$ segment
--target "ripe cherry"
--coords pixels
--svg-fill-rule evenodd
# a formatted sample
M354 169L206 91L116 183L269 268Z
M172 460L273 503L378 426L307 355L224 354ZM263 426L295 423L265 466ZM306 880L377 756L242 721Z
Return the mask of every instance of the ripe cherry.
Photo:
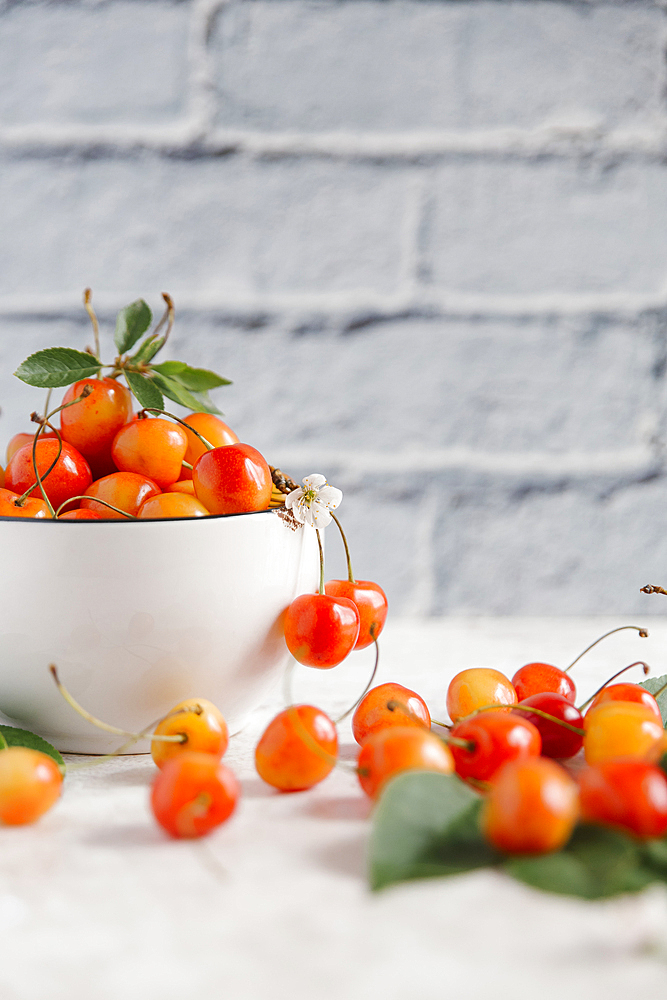
M662 721L660 710L656 700L650 692L638 684L626 683L610 684L601 690L590 703L589 711L603 702L614 701L637 702L643 704L653 711L658 720Z
M43 481L44 491L55 509L72 497L84 494L93 479L90 468L83 456L67 442L63 442L61 454L54 468ZM33 444L28 444L19 449L13 456L7 467L5 481L5 488L21 495L25 493L36 480L33 464ZM59 443L56 438L43 440L40 435L36 448L36 462L40 477L45 474L58 455ZM37 486L29 495L42 500L42 494Z
M240 792L239 784L232 771L223 764L217 756L207 753L187 752L169 761L158 773L153 784L151 795L151 807L157 821L174 838L194 838L207 834L230 817L236 806Z
M352 720L352 729L355 740L361 745L371 735L381 730L392 727L415 727L430 730L431 718L426 702L415 692L399 684L389 682L371 689L360 702L354 713Z
M42 499L27 498L21 506L17 506L15 502L19 499L19 494L5 489L0 489L0 517L44 518L51 519L52 515L46 503Z
M222 714L213 703L205 699L189 699L178 704L155 728L154 735L183 735L186 739L181 743L153 740L151 744L151 754L156 765L161 768L168 762L189 752L206 753L219 758L225 753L228 745L228 727Z
M284 617L284 633L287 647L296 660L305 665L326 669L336 666L349 654L354 647L359 631L359 616L355 603L345 598L336 598L323 594L303 594L295 599L288 608Z
M20 825L32 823L52 807L60 796L62 785L62 775L53 758L39 751L23 747L13 746L0 751L0 821L7 825Z
M204 452L194 465L192 475L196 496L212 514L231 514L264 510L269 506L273 486L270 469L262 455L250 445L239 443L216 448Z
M490 781L500 767L509 760L540 755L542 742L539 731L532 723L511 713L495 711L487 711L457 724L450 730L450 737L455 738L449 744L454 760L457 773L464 779L472 778L481 781ZM469 746L461 745L459 741L465 741Z
M123 516L100 503L95 503L96 497L136 517L141 506L147 499L160 494L160 490L154 481L140 474L128 472L117 472L96 481L86 491L86 495L89 499L81 501L81 508L98 512L103 518L124 520Z
M138 515L139 519L187 518L208 516L209 512L195 497L178 492L163 493L146 500L139 509Z
M568 674L559 668L545 663L534 662L525 665L516 672L512 679L512 683L516 691L518 700L522 701L533 695L547 691L558 693L574 704L576 696L576 686Z
M663 753L664 731L661 723L657 720L653 709L639 702L612 701L603 702L587 712L584 722L585 734L584 749L587 764L596 765L623 758L655 763Z
M565 697L554 692L545 692L531 696L520 703L517 715L533 723L540 733L542 740L542 752L544 756L563 759L574 756L581 748L583 741L583 717L580 711ZM538 712L545 713L556 721L546 718ZM532 708L537 709L537 713L523 710ZM567 726L573 727L582 732L576 732ZM559 724L565 722L566 726Z
M102 520L103 516L95 511L79 508L60 515L58 520Z
M193 497L195 496L194 485L191 479L187 480L182 479L166 487L165 492L172 493L176 492Z
M543 757L532 757L511 761L504 765L496 775L482 812L482 825L485 836L498 850L509 853L539 854L557 850L564 846L571 834L578 816L578 790L575 782L560 765Z
M358 778L363 789L371 798L375 798L382 790L386 782L399 773L415 769L451 773L454 769L453 757L447 746L433 733L424 729L410 726L383 729L369 736L361 747L358 760Z
M69 387L63 398L63 404L69 403L81 395L83 389L89 387L91 391L87 397L61 411L60 417L62 438L78 450L88 462L95 480L117 470L110 451L117 432L132 418L132 396L128 389L118 381L110 378L85 378Z
M455 722L478 709L490 705L509 706L517 703L516 691L506 676L498 671L490 668L472 668L461 671L453 678L447 691L447 709L451 719Z
M667 830L667 778L659 768L640 761L615 761L585 768L578 774L582 818L589 821L622 828L641 838L663 837Z
M115 464L120 471L130 472L150 478L161 490L181 477L183 460L187 449L187 439L185 431L180 425L158 418L138 418L123 426L117 433L112 444L112 457Z
M201 434L214 448L240 442L237 435L221 420L213 414L201 413L193 413L186 417L184 422ZM198 436L184 428L186 434L188 445L185 457L185 461L194 467L195 462L208 450ZM185 466L180 476L184 480L192 480L192 471Z
M336 728L332 720L322 711L311 705L292 706L278 714L268 725L258 743L255 752L255 766L262 780L284 792L305 790L322 781L331 771L335 765L338 753L338 740Z
M6 461L9 462L13 456L19 449L28 444L32 445L34 438L34 433L28 433L22 432L15 435L11 438L7 446L6 455ZM51 438L56 439L56 433L46 431L40 434L40 440Z
M367 648L380 634L386 621L388 607L386 595L380 585L371 581L358 581L341 580L329 580L325 585L325 593L333 597L343 597L353 601L357 607L360 619L360 626L359 635L354 648L359 649Z

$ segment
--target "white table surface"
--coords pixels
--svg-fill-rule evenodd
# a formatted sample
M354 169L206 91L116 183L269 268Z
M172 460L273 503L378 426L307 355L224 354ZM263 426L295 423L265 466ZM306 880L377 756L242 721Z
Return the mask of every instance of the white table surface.
M273 700L258 710L246 730L231 741L226 760L242 780L243 797L235 817L209 837L197 842L170 841L154 824L146 802L154 768L149 756L132 756L69 774L61 802L34 827L0 829L0 1000L174 1000L219 998L283 1000L420 1000L440 996L448 1000L586 998L662 1000L667 996L667 891L661 887L600 904L544 895L494 872L482 871L446 880L410 883L371 895L364 877L370 806L351 773L339 769L314 790L290 795L275 794L254 772L252 751L262 728L282 705L281 690ZM534 658L565 665L596 635L624 622L618 619L475 619L389 623L383 637L380 681L395 680L417 689L427 700L435 717L443 714L448 678L466 666L491 665L509 673ZM646 621L652 635L644 641L629 632L614 637L587 658L575 675L584 696L617 668L640 657L652 664L655 675L667 672L667 619ZM373 657L369 649L327 673L298 667L293 681L296 700L311 700L334 714L351 702L366 680ZM345 724L342 728L342 757L352 761L356 747Z

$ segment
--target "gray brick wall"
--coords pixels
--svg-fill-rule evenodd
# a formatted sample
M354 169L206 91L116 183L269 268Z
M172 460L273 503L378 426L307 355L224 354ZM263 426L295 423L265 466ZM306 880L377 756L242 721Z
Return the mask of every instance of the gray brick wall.
M349 529L358 573L384 583L396 613L661 613L661 602L637 594L643 582L667 583L665 442L667 359L667 14L662 3L507 0L57 0L0 2L0 439L24 428L37 396L10 375L27 352L55 343L83 346L90 338L79 303L82 288L91 284L101 316L108 323L117 307L142 294L158 309L162 289L173 293L179 314L171 352L217 368L236 381L219 396L231 424L275 462L299 476L321 470L347 493L341 513ZM337 541L331 535L329 571L343 572Z

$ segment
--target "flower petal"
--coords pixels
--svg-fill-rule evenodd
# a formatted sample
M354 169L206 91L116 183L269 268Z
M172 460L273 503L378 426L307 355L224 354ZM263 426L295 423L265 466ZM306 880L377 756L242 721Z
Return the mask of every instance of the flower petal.
M316 502L321 503L331 510L337 507L342 502L343 494L340 489L330 486L328 484L319 490Z
M318 529L322 529L331 523L332 519L331 515L326 507L314 501L310 509L310 513L312 517L312 524Z
M286 495L284 502L287 509L290 509L303 497L304 493L303 489L300 487L298 487Z
M302 479L302 481L307 488L319 489L321 487L326 485L327 483L326 477L320 474L312 474Z

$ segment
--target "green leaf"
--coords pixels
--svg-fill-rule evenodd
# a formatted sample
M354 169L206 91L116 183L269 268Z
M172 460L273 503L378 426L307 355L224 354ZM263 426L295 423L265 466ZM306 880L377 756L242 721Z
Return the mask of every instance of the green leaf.
M130 388L142 407L164 409L164 400L161 392L154 380L142 374L133 372L129 372L125 370L124 374Z
M168 377L157 373L156 369L153 369L155 381L165 396L177 403L193 411L220 414L219 410L204 394L191 392L179 382L178 376Z
M17 746L26 747L43 752L54 759L63 774L65 770L65 763L60 753L48 742L39 736L31 732L18 728L5 725L0 725L0 734L4 739L7 746Z
M667 685L667 674L657 678L649 678L639 684L654 695L663 685ZM662 716L663 726L667 725L667 687L656 699Z
M593 900L606 898L620 894L639 891L660 878L648 862L639 843L622 832L591 825L581 825L576 828L569 843L559 852L531 857L525 856L508 858L503 865L506 872L515 878L543 891Z
M194 392L204 392L225 385L232 384L230 380L224 378L209 370L193 368L182 362L174 361L168 361L152 367L154 370L168 377L176 377L185 388Z
M166 341L166 337L160 336L155 334L151 334L144 340L135 353L128 360L137 365L146 364L152 360L162 347Z
M455 776L425 771L411 771L398 776L386 787L375 813L369 852L369 877L372 888L378 889L402 880L456 874L495 863L501 858L483 839L478 822L480 797Z
M94 376L100 371L101 365L92 355L69 348L55 347L37 352L26 359L18 368L14 374L25 383L40 388L53 388L69 385L83 378Z
M152 319L152 312L144 300L140 299L127 306L118 313L114 338L119 354L124 354L134 345L150 326Z

